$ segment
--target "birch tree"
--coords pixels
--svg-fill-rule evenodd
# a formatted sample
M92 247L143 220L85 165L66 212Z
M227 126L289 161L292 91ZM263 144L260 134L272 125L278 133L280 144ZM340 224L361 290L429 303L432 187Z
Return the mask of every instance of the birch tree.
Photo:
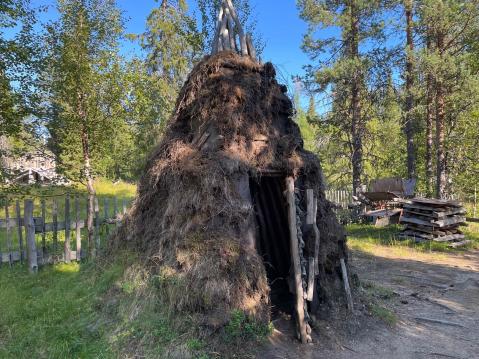
M88 192L88 203L87 226L89 247L92 255L95 255L93 218L95 193L94 182L96 172L101 165L101 160L110 151L112 142L121 131L122 124L118 115L121 110L121 95L123 86L119 81L118 41L122 31L122 23L120 13L114 0L58 0L59 20L48 27L48 64L42 76L43 87L48 95L49 110L47 118L47 126L51 135L51 144L59 160L59 168L71 178L85 184Z

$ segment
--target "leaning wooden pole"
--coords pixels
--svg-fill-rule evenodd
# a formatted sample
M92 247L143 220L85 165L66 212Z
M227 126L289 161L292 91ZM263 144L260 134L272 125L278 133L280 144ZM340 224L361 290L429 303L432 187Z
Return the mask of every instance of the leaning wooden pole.
M299 251L299 246L297 234L296 211L296 207L294 193L294 177L286 177L286 192L288 207L288 211L290 235L290 239L291 259L293 267L294 282L296 299L295 306L296 313L300 339L302 343L307 343L311 341L311 337L307 334L307 328L305 320L304 293L302 281L301 267Z

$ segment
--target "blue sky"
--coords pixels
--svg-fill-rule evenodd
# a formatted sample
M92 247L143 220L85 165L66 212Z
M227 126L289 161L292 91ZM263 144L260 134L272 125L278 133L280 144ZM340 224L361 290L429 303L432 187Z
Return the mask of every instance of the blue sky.
M293 75L301 74L303 65L308 61L307 56L302 52L300 48L302 37L306 30L306 24L300 19L295 0L252 0L251 3L255 10L257 21L257 30L262 36L265 41L266 45L262 58L263 61L271 61L276 65L283 76L289 78ZM152 0L119 0L118 4L125 11L125 15L130 18L127 27L127 31L137 33L144 31L145 20L152 7L158 4ZM196 1L189 0L190 11L196 12Z
M279 80L288 84L290 91L294 91L292 77L303 74L302 66L308 63L308 58L300 48L303 35L306 31L306 24L300 19L295 0L251 0L257 22L257 32L261 34L266 46L262 56L263 62L270 61L277 67ZM146 19L152 8L159 5L155 0L117 0L118 6L124 11L124 15L127 20L126 29L127 33L140 33L144 31ZM55 0L32 0L32 6L50 5L49 11L41 15L41 20L45 21L55 17ZM136 50L133 44L125 42L122 49L126 53L130 53ZM195 0L188 0L191 13L198 13Z

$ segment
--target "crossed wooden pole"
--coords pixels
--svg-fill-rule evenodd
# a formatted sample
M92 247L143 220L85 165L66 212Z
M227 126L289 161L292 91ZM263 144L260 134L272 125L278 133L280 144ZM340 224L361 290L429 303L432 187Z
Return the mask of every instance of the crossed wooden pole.
M222 51L234 51L243 56L249 56L254 60L256 60L256 52L252 42L251 34L245 34L234 7L231 0L223 0L218 13L215 36L213 40L212 55Z

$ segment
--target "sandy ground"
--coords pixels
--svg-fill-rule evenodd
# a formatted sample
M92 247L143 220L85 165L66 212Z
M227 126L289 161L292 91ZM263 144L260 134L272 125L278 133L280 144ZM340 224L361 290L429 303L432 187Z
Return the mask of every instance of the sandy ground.
M294 339L290 323L282 322L276 323L277 329L267 345L256 357L261 358L332 358L412 358L416 359L451 358L459 358L464 359L479 358L479 250L456 255L423 255L413 259L405 259L386 252L376 257L353 252L351 262L353 271L358 274L361 281L367 281L391 289L394 293L393 297L384 301L384 305L395 313L398 319L397 324L392 327L367 315L364 310L357 310L350 320L352 324L339 330L326 327L314 335L315 344L301 345Z

